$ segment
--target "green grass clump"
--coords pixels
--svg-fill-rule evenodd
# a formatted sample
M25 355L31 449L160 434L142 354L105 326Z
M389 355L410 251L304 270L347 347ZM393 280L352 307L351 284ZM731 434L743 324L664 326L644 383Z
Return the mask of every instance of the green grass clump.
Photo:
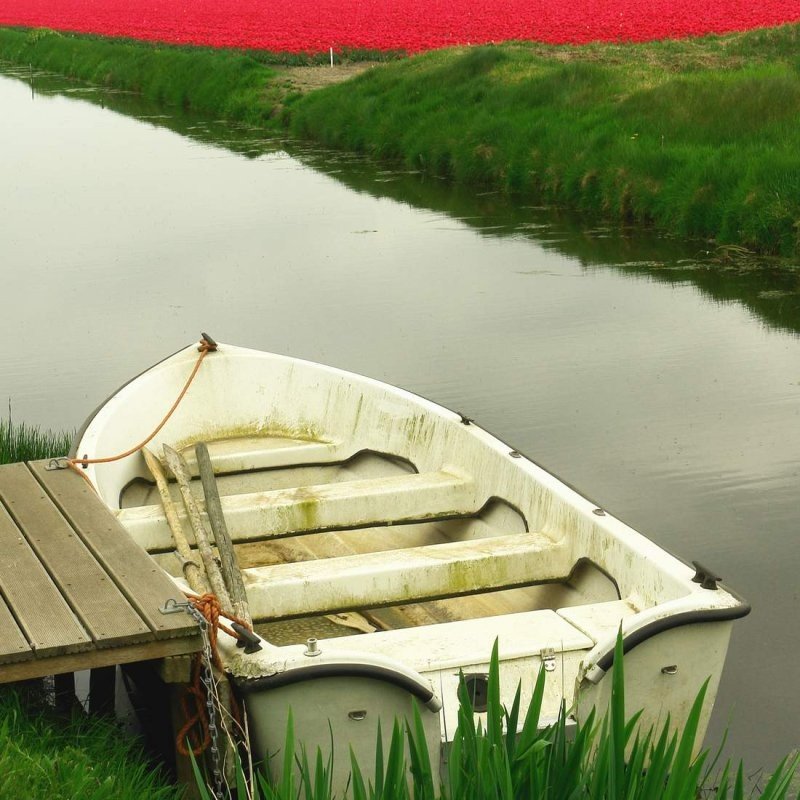
M449 754L445 782L441 787L435 775L439 765L430 760L419 710L415 707L411 723L394 723L387 751L378 729L374 769L367 777L351 753L351 780L347 797L357 800L580 800L742 800L747 796L743 765L733 768L729 764L716 771L716 758L709 763L708 750L693 756L706 689L703 685L680 733L671 733L668 719L660 731L640 731L637 726L639 714L627 716L624 697L623 645L620 635L616 645L610 708L601 723L596 724L594 714L568 734L567 711L563 705L555 724L539 729L546 677L543 668L539 673L529 707L523 711L519 686L510 709L501 705L498 648L495 643L489 669L486 724L476 723L468 690L463 680L460 684L458 726ZM298 749L290 713L284 752L275 756L282 762L281 778L272 783L260 773L250 791L254 800L332 800L332 755L325 760L319 750L311 760L302 745ZM782 762L759 794L762 800L785 800L791 796L791 785L800 755ZM203 800L213 800L196 765L195 772ZM245 782L240 765L238 772L239 797L245 796Z
M525 43L435 51L367 72L347 83L322 89L292 101L289 114L292 133L340 148L360 151L458 182L538 198L548 203L580 209L596 217L651 224L681 236L710 238L785 257L800 254L800 62L796 57L800 26L792 25L770 30L674 42L576 47L549 47Z
M70 719L63 718L44 708L30 708L13 689L5 688L0 693L0 797L57 800L177 800L181 793L173 786L169 785L163 775L148 762L133 740L111 721L77 715Z
M262 62L240 51L180 47L66 34L45 30L0 29L0 57L19 64L26 64L98 85L139 94L153 102L195 110L212 115L254 123L263 122L273 113L275 102L269 87L275 73Z
M72 437L70 433L46 431L34 426L30 426L23 423L15 423L8 419L0 419L0 464L4 464L63 456L67 454L71 444Z

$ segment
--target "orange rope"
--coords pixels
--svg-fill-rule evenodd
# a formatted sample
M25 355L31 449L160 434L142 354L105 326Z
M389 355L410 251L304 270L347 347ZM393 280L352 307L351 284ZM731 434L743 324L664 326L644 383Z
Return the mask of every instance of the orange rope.
M196 757L206 750L210 743L210 736L206 705L207 695L202 683L201 675L202 657L201 653L196 653L193 660L192 681L186 688L181 700L182 708L187 720L176 735L176 748L180 754L188 757L190 750ZM252 630L252 626L237 617L222 610L217 597L210 593L197 595L185 592L187 597L197 610L201 612L208 623L208 632L213 664L222 672L223 667L217 647L218 630L222 630L235 638L239 638L235 632L219 621L221 616ZM235 697L231 696L233 717L239 721L240 713Z
M213 653L217 658L216 648L217 630L221 630L236 639L240 638L236 632L220 621L221 616L251 631L253 630L252 625L243 619L223 610L216 595L209 593L199 595L184 591L185 595L194 606L202 613L209 623L209 627L214 629L210 637L210 641Z
M94 464L108 463L123 459L143 449L158 433L165 425L177 408L187 392L195 377L206 355L216 350L216 345L209 342L203 337L198 347L200 354L191 373L179 395L172 406L158 425L147 438L137 445L122 453L112 456L100 458L66 458L66 466L75 471L95 489L90 479L83 469L79 468Z
M181 699L182 710L187 720L176 735L176 749L182 755L188 757L190 752L197 757L207 749L211 741L208 717L206 710L206 697L201 678L202 659L197 653L193 660L191 683L186 687Z

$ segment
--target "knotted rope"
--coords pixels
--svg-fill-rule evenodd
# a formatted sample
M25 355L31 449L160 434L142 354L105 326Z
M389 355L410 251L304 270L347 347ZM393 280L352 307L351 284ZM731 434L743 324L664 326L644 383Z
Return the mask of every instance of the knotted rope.
M202 654L198 652L193 656L192 679L181 698L181 706L187 720L176 735L176 748L179 753L188 757L190 750L196 757L206 750L211 742L207 709L208 695L201 678L202 666ZM212 663L218 670L223 671L223 667L217 646L218 633L220 629L234 638L240 638L236 632L219 620L223 617L252 631L252 626L245 621L223 610L216 595L209 593L198 595L185 592L189 602L201 613L208 623L209 644L212 656ZM240 720L240 711L233 696L231 696L232 712L236 721Z

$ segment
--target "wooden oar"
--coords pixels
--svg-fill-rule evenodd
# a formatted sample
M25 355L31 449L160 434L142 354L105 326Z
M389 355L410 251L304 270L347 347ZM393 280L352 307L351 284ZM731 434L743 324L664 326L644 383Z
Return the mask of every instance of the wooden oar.
M206 511L214 536L220 559L221 572L233 606L234 613L249 624L252 624L246 592L233 544L224 518L218 489L209 452L205 443L201 442L195 445L195 452L206 503Z
M182 455L164 443L163 450L167 465L177 480L185 506L212 591L216 595L223 610L232 612L232 604L219 567L214 558L213 552L194 496L191 490L188 469Z
M173 500L168 488L168 484L161 463L155 455L146 448L142 449L143 454L148 468L156 483L162 502L167 520L173 535L177 552L181 560L184 575L193 591L199 594L203 594L209 591L209 584L202 565L193 560L198 557L192 551L184 532L183 527Z

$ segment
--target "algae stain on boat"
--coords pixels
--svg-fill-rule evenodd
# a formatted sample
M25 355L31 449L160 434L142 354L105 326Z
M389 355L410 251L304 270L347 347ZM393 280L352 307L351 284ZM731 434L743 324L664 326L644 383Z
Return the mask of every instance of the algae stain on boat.
M320 498L306 487L301 487L295 490L294 495L295 504L291 511L293 527L298 530L313 530L319 526L319 512Z
M434 426L426 415L422 414L414 414L413 416L407 417L402 421L402 434L410 445L425 447L431 443L434 430Z
M282 439L315 442L326 444L333 443L331 439L322 436L317 426L310 422L302 422L291 424L274 418L269 420L255 420L235 426L210 426L199 429L191 436L178 440L170 445L179 452L191 447L200 442L210 442L224 440L251 438L255 436L267 439Z

